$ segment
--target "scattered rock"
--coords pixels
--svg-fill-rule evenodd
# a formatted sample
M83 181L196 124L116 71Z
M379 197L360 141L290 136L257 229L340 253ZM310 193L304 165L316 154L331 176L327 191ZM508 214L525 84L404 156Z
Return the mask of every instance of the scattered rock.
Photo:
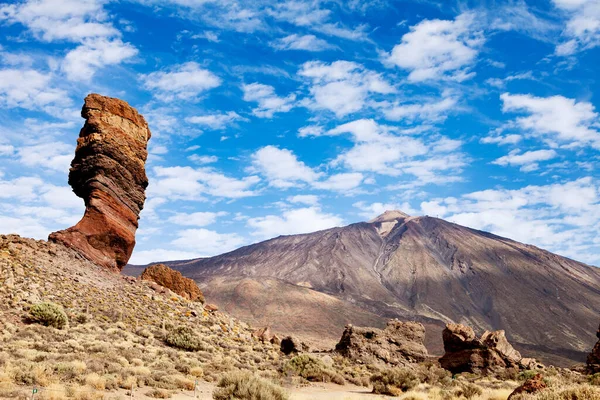
M74 249L94 263L114 271L118 272L127 264L135 245L135 235L138 225L139 214L145 202L145 191L148 181L145 171L145 163L147 156L147 143L152 135L145 120L137 111L122 100L94 94L86 96L81 116L87 120L80 132L75 157L71 164L69 183L76 195L84 199L86 209L83 218L73 227L50 234L49 240Z
M354 360L369 364L376 363L382 363L394 365L404 365L424 361L428 354L424 344L425 334L425 329L422 324L414 322L403 322L396 320L390 320L385 329L358 327L347 325L339 342L336 346L336 351L344 356Z
M507 400L509 400L515 396L519 394L534 394L546 388L547 386L543 379L542 374L537 374L531 378L526 381L520 386L515 389L509 396Z
M279 346L281 345L281 340L277 335L273 335L273 336L270 341L272 345Z
M270 343L274 336L269 326L264 328L258 329L253 332L253 336L263 343Z
M287 336L281 340L280 348L281 352L287 355L294 353L298 353L303 351L303 346L301 342L296 338L291 336Z
M185 277L178 271L176 271L163 264L155 264L146 268L141 275L142 280L150 281L172 291L176 294L181 296L191 301L196 301L204 303L204 298L203 294L194 280ZM154 290L158 290L151 286Z
M599 339L592 350L592 352L588 355L587 360L587 371L591 374L600 373L600 326L596 334Z
M453 373L469 372L474 373L485 373L497 371L506 368L522 368L522 355L513 348L508 341L503 330L491 332L487 331L478 339L472 328L459 324L447 324L443 332L443 337L445 353L439 360L441 366Z
M219 310L218 306L214 304L205 304L204 307L205 310L211 313L213 313Z

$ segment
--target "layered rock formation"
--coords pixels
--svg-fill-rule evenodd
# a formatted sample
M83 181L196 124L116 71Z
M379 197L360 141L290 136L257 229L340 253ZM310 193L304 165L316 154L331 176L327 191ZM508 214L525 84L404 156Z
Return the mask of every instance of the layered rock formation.
M424 344L425 336L425 329L422 324L414 322L403 322L396 320L390 320L384 329L347 326L343 333L340 341L336 346L336 351L346 357L367 364L373 364L382 363L394 365L405 365L423 361L427 358L428 354Z
M443 332L443 337L445 353L439 360L441 366L453 373L469 372L474 373L483 373L496 372L505 368L529 368L533 366L540 367L534 360L522 358L521 354L513 348L506 338L504 331L487 331L478 339L472 328L459 324L448 324Z
M596 334L599 340L595 345L592 351L587 358L587 366L588 372L592 374L596 373L600 373L600 326Z
M141 279L154 282L191 301L196 301L204 303L205 299L203 294L196 283L191 279L184 277L181 273L170 268L163 264L156 264L145 269L141 276Z
M86 121L78 137L75 157L71 164L69 183L76 195L84 200L86 208L83 218L74 226L68 229L52 233L48 240L60 243L76 250L91 261L116 272L120 271L127 263L135 245L135 235L138 225L139 214L143 207L148 180L145 171L145 163L147 156L147 143L152 135L145 120L137 111L122 100L94 94L86 96L81 115Z

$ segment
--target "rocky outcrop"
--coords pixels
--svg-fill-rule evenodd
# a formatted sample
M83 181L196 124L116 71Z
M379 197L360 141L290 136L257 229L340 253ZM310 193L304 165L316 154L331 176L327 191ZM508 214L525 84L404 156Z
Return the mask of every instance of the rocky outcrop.
M305 350L303 343L300 342L300 340L292 336L287 336L281 340L280 347L280 351L286 355L288 355L301 352Z
M71 164L69 183L76 195L84 200L86 208L83 218L74 226L68 229L52 233L49 240L63 244L78 251L82 255L96 264L118 272L127 264L135 245L135 235L138 225L139 214L143 207L148 180L145 171L145 163L147 156L147 143L152 135L145 120L137 111L122 100L94 94L86 96L81 115L86 121L79 134L75 156Z
M592 350L592 352L588 355L587 360L587 369L590 374L600 373L600 326L596 334L599 339Z
M428 354L424 344L425 336L425 329L422 324L414 322L403 322L396 320L390 320L384 329L357 327L347 324L340 341L336 346L336 351L346 357L367 364L376 364L381 363L395 365L405 365L424 361Z
M520 394L534 394L548 387L543 378L541 374L536 374L535 376L527 380L520 386L515 389L509 396L507 400L509 400L516 396Z
M529 358L525 359L512 346L508 341L503 330L493 331L486 331L479 339L472 328L459 324L448 324L443 332L443 337L445 353L439 360L441 366L453 373L471 372L476 373L485 373L496 372L506 368L518 368L543 367L534 360Z
M184 277L179 271L175 271L163 264L157 264L146 268L141 275L142 280L150 281L169 289L173 292L191 301L197 301L203 303L205 300L203 294L196 283L196 282L191 279Z

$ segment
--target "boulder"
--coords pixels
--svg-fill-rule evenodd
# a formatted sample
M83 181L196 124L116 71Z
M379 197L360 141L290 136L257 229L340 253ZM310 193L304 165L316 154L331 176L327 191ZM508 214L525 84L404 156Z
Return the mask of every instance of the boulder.
M296 338L291 336L287 336L281 340L280 351L286 355L289 355L293 353L303 352L303 344Z
M205 310L211 313L213 313L219 310L218 306L214 304L205 304L204 307Z
M204 303L205 300L203 294L194 280L185 277L178 271L176 271L163 264L155 264L146 268L141 275L142 280L150 281L162 286L183 297L189 300Z
M469 372L474 373L482 373L497 372L505 368L524 368L521 354L510 345L503 330L495 331L487 331L478 339L471 327L458 324L447 324L443 332L443 337L445 353L439 360L441 366L453 373ZM528 359L527 363L531 364L536 360Z
M151 133L145 120L137 111L122 100L94 94L86 96L81 115L87 120L80 132L74 157L69 174L69 182L75 194L83 199L86 207L83 218L73 227L50 234L49 240L66 246L75 250L89 260L112 271L119 272L127 264L135 245L135 233L138 227L138 220L145 201L145 190L148 184L145 168L145 162L147 158L147 146Z
M587 356L587 371L591 374L600 373L600 326L595 336L599 339L593 348L591 353Z
M414 322L403 322L396 320L390 320L384 329L361 327L355 327L347 324L339 342L336 346L336 351L343 356L367 364L379 364L406 365L423 361L427 358L428 354L424 344L425 336L425 329L422 324Z
M509 396L507 400L509 400L515 396L521 394L534 394L548 387L546 383L545 383L541 374L536 374L534 377L527 380L520 386L515 389Z
M272 340L274 336L270 328L271 327L266 327L259 329L256 330L251 334L263 343L271 343Z

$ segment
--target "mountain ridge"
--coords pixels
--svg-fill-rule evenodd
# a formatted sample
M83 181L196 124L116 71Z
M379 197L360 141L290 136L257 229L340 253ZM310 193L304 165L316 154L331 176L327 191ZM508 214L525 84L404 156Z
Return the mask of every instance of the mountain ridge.
M504 329L516 345L550 350L540 352L549 357L562 354L572 360L574 352L584 352L592 343L600 309L600 269L557 255L540 248L429 216L412 217L399 211L389 211L368 222L362 222L306 234L282 236L209 258L166 262L171 267L196 280L204 290L218 292L218 287L210 288L213 279L220 278L274 278L298 286L306 287L337 298L371 313L387 318L393 317L423 321L437 327L450 322L466 323L479 331ZM227 310L236 316L236 309Z

